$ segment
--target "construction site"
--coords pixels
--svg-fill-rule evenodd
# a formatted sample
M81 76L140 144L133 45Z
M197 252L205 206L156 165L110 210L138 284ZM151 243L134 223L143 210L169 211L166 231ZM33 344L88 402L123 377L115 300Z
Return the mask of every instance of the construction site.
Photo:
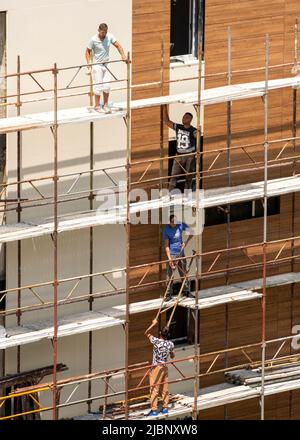
M156 338L167 325L175 356L167 361L169 398L168 412L152 413L152 420L237 420L300 419L300 238L299 215L300 167L299 105L300 69L299 35L300 4L299 0L27 0L0 0L0 192L1 196L0 255L0 420L149 420L153 347L146 335L150 332ZM108 112L94 107L95 83L84 55L91 36L97 33L99 23L106 23L117 41L105 65L111 76ZM181 221L181 212L193 223L193 233L173 267L184 264L184 273L173 270L167 278L170 262L163 233L172 213ZM174 164L178 162L178 140L174 126L188 113L193 119L195 150L184 155L195 158L192 171L180 166L179 174L174 175ZM170 180L176 178L176 197L169 196ZM192 195L184 190L188 177L192 183ZM189 295L183 295L187 281L190 287Z

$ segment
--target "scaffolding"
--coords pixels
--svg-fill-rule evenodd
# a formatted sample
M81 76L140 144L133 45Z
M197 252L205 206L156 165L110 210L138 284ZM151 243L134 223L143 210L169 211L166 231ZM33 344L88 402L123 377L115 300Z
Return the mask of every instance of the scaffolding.
M202 45L198 45L198 75L193 78L165 81L164 76L164 45L162 39L161 81L135 85L131 85L131 60L129 52L126 63L126 78L113 81L115 90L126 91L126 101L114 103L111 115L93 111L91 82L78 86L72 83L86 65L59 68L56 64L50 69L22 72L18 56L16 73L5 75L4 79L15 78L17 82L17 93L8 95L1 106L17 108L17 116L0 119L0 133L17 133L17 180L2 185L1 194L3 202L1 213L17 212L17 223L0 226L0 243L17 242L17 287L0 291L0 305L10 295L16 295L17 306L0 312L0 316L17 316L17 328L5 328L5 334L0 337L0 349L17 346L17 374L21 374L21 345L44 339L51 339L53 348L53 378L51 382L15 390L8 395L0 398L0 409L8 401L25 396L34 402L35 409L2 417L0 419L12 419L51 410L53 419L57 419L60 408L86 402L90 413L92 401L103 401L101 418L141 418L143 403L137 398L130 398L129 392L136 391L147 393L149 386L144 384L152 365L148 363L129 365L129 328L130 314L153 310L157 317L172 309L169 325L176 307L190 307L194 317L194 355L168 362L181 377L167 383L194 381L193 395L174 395L174 409L170 411L170 418L189 413L197 420L200 410L252 398L260 398L261 419L265 419L265 396L300 388L300 355L279 355L293 336L266 340L266 304L268 288L291 284L293 301L294 284L300 282L300 273L295 271L295 264L300 256L298 243L300 239L295 233L295 194L300 188L300 175L295 173L299 157L296 152L297 132L296 102L300 76L271 80L268 73L279 68L293 68L293 73L298 73L298 25L296 21L294 28L294 62L269 66L269 36L265 40L265 67L234 71L231 67L231 34L228 28L228 71L209 75L203 74L204 56ZM202 238L198 233L196 240L197 248L192 255L177 259L196 262L196 273L180 275L181 287L176 299L165 301L167 289L161 299L131 303L128 296L149 287L164 288L166 283L162 276L162 268L169 262L165 260L130 266L130 227L132 214L170 207L182 206L196 209L196 222L200 223L201 210L226 204L227 248L203 253ZM163 155L163 105L177 103L194 105L197 115L197 131L196 154L196 170L192 173L196 183L196 198L191 199L184 196L166 198L163 189L170 176L163 173L163 164L176 156ZM262 300L262 326L260 343L230 348L226 329L226 349L203 354L200 351L199 310L221 304L227 305L232 302ZM58 171L58 129L60 125L89 122L90 169L83 172L60 175ZM42 178L21 179L22 132L40 127L50 127L53 137L53 174ZM160 158L141 161L131 161L131 114L133 110L156 106L161 108ZM126 266L120 269L94 273L93 257L94 227L115 222L124 223L126 228ZM110 168L94 168L94 122L122 118L126 125L126 163ZM232 145L231 124L232 101L261 97L264 110L264 142L238 146ZM53 279L43 283L23 285L21 274L22 239L50 234L53 242ZM61 232L89 227L89 273L63 279L58 278L58 236ZM263 236L261 242L233 247L231 243L230 206L233 203L263 199ZM122 325L125 331L125 368L96 372L92 371L93 330ZM89 374L58 381L57 347L58 337L89 332ZM293 136L270 141L268 131L269 91L288 88L293 90ZM203 150L203 129L201 125L201 113L205 105L227 104L227 136L226 147L208 151ZM268 241L268 197L292 193L292 236L279 240ZM201 378L213 374L228 373L250 367L259 370L259 386L223 384L218 387L200 388ZM124 195L126 202L117 206L110 212L104 214L95 209L94 201L99 188L94 188L94 178L97 173L106 176L111 185L100 189ZM53 309L53 322L44 322L34 328L21 326L21 317L23 313L47 308ZM164 85L197 79L197 92L164 96ZM130 196L131 188L154 186L160 190L157 199L145 202L132 202ZM62 305L88 301L89 312L58 320L58 308ZM232 186L232 174L253 171L263 171L263 181ZM63 215L58 215L58 205L78 200L89 200L89 210ZM53 102L53 112L21 115L21 108L24 104L47 101ZM59 99L86 95L89 101L89 107L58 110ZM54 216L27 221L22 219L23 209L52 206ZM94 299L125 294L125 304L104 309L95 310ZM264 81L231 85L233 76L256 72L265 73ZM131 100L132 90L161 87L161 97ZM261 270L262 278L230 284L229 274L244 273L253 270ZM212 77L227 77L227 86L203 90L202 80ZM292 167L292 176L268 180L268 170L280 167ZM227 187L202 190L206 179L225 176ZM194 299L181 297L185 279L195 279ZM41 90L21 93L21 80L24 76L31 78ZM237 151L243 152L250 162L247 166L231 164L231 154ZM267 269L290 263L292 268L291 272L267 277ZM278 383L269 383L270 368L294 368L293 372L275 373L282 380ZM201 283L225 275L226 281L224 286L202 289ZM64 87L58 87L58 73L75 70L72 80ZM126 173L126 184L120 189L112 174L117 168ZM229 366L228 358L231 353L241 353L245 358L244 364ZM88 383L88 395L84 400L72 399L82 383ZM91 383L97 380L105 384L105 394L93 396ZM53 196L47 196L39 189L38 184L53 180ZM111 278L116 271L126 275L125 288L119 288ZM47 90L37 78L37 74L51 74L53 84ZM38 398L41 393L52 393L52 406L43 407ZM177 365L185 362L193 362L193 374L187 377ZM94 293L93 282L98 276L108 284L106 289ZM129 379L136 371L143 376L136 388L129 388ZM83 191L74 190L82 176L89 177L89 187ZM73 178L72 183L68 190L60 193L58 183L65 178ZM53 301L45 300L40 290L48 286L53 288ZM110 380L121 375L124 381L122 390L117 391ZM22 198L25 184L38 194L30 199ZM84 279L90 284L87 293L74 296ZM263 160L258 162L251 154L251 148L262 148ZM268 158L269 146L279 147L280 151L273 160ZM73 386L65 402L60 402L61 389ZM141 275L135 286L130 284L130 273L134 270ZM146 175L157 164L159 168L159 177L150 178ZM58 299L58 287L67 285L67 292L64 299ZM9 199L6 192L12 187L17 189L17 199ZM22 295L30 295L35 302L22 306ZM124 400L109 405L108 398L122 396ZM159 281L148 280L157 269L161 275ZM203 167L203 157L212 157L206 171ZM261 349L260 361L254 360L251 353ZM133 181L133 170L142 168L140 176ZM242 264L233 264L233 256L244 260ZM275 352L271 356L266 350L275 345ZM203 373L200 368L206 361L208 366ZM182 170L178 178L187 176L186 170ZM284 155L291 146L292 154ZM222 359L222 368L216 367ZM200 188L205 196L200 198ZM268 251L275 254L270 259ZM217 166L223 157L223 164Z

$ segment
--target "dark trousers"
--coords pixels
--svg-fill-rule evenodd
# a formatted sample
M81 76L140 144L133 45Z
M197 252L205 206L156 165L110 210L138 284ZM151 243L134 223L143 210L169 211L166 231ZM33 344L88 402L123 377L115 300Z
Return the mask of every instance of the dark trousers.
M194 155L187 156L178 154L174 159L172 168L171 177L169 184L169 192L176 188L177 182L181 177L175 177L178 175L186 173L191 173L195 172L195 165L196 163ZM191 174L186 176L185 189L191 189L192 185L193 174Z
M173 291L173 280L172 280L169 285L170 278L171 278L174 271L171 267L169 263L167 263L167 284L168 288L167 295L172 295ZM177 262L177 267L180 277L183 278L185 275L187 268L187 261L186 259L176 262L175 260L174 264L176 265ZM185 280L184 291L189 291L190 289L189 280ZM184 253L176 255L170 255L173 259L181 257L185 257ZM183 279L181 279L181 283L182 283Z

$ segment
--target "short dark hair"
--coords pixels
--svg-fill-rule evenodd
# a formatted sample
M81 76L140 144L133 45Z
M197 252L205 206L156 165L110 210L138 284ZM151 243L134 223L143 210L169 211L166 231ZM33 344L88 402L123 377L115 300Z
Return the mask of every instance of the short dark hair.
M176 218L175 214L171 214L169 218L170 224L174 219L175 218Z
M100 24L98 29L101 30L106 30L107 32L108 27L106 23L102 23Z
M169 336L169 327L165 326L165 328L164 326L160 332L161 336L165 339L167 339Z
M193 116L190 112L186 112L185 115L187 115L191 117L193 120Z

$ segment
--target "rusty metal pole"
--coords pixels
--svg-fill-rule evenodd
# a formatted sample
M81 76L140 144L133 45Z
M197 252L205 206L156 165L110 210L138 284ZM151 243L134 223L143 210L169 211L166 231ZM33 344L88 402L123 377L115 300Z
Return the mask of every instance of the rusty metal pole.
M200 385L199 375L200 373L200 333L199 329L200 323L200 312L198 309L200 285L200 274L202 263L202 257L199 256L202 252L202 229L200 234L200 230L202 226L202 216L200 210L200 188L202 188L201 179L202 168L200 171L200 163L202 166L201 143L201 104L202 82L202 70L204 66L204 44L203 37L204 31L203 2L200 0L198 15L198 84L197 107L197 127L196 150L196 228L197 232L196 241L197 256L196 261L196 274L195 293L194 338L194 391L193 414L193 419L197 421L198 415L198 397Z
M293 152L295 156L296 150L297 142L295 138L297 137L297 89L296 86L293 90L293 107L292 126L293 148ZM297 74L298 64L298 21L296 18L294 28L294 67ZM292 237L296 236L295 235L296 209L296 194L294 191L292 194ZM290 311L291 329L292 330L294 322L294 315L293 317L294 309L295 285L296 284L292 283L291 288L291 307ZM295 253L295 240L291 240L291 254L292 258L291 263L291 271L294 272L295 270L295 263L294 259ZM291 391L289 394L289 415L292 419L292 402L293 394ZM293 163L293 177L296 173L296 161L294 158ZM292 353L292 345L290 351Z
M94 123L90 122L89 130L90 142L90 177L89 181L90 185L89 204L89 207L91 211L94 209L94 193L93 195L94 182ZM89 271L90 275L94 274L93 273L94 267L94 228L90 226L89 233ZM90 375L92 373L93 357L93 334L91 330L89 333L89 352L88 369ZM94 276L90 276L89 281L89 311L93 311L93 277ZM90 105L92 109L93 103L93 90L92 75L89 75L90 79ZM90 399L92 392L92 383L93 382L89 381L88 386L88 396ZM92 402L88 399L88 413L91 413L91 408Z
M58 395L57 390L57 332L58 310L58 202L58 131L58 84L57 82L58 70L55 62L52 74L53 72L54 88L54 122L53 127L54 149L54 174L53 178L54 184L54 221L53 242L54 252L53 256L54 260L54 265L53 269L54 275L54 280L53 284L54 288L54 305L53 310L54 314L53 319L54 330L53 341L53 419L57 420L58 416L57 405L57 399Z
M17 208L17 222L20 223L21 221L21 213L22 209L20 200L21 198L21 165L22 143L22 132L18 131L17 134L17 182L18 180L17 189L17 197L18 201ZM17 74L18 72L17 81L17 116L20 116L21 112L21 78L20 74L21 68L20 57L18 54L17 61ZM22 253L21 240L18 240L17 245L17 283L19 289L22 282L21 265ZM18 290L17 303L18 303L17 320L17 325L20 326L21 324L21 290ZM20 373L21 369L21 346L17 346L17 372Z
M264 420L265 416L265 371L266 349L266 293L267 285L266 287L267 265L267 221L268 209L267 211L268 196L267 192L268 186L268 149L269 145L268 140L268 101L269 61L269 35L266 33L265 42L265 83L264 106L264 206L263 229L263 287L262 310L262 361L261 384L261 395L260 399L261 409L261 420Z
M232 101L228 101L227 104L227 165L228 169L227 174L227 184L229 188L232 182L231 181L231 144L232 136L231 123ZM227 84L231 85L232 76L231 59L231 29L232 28L228 27L228 73ZM228 249L230 248L231 238L230 210L231 208L229 203L226 209L226 223L227 227L226 234L226 245ZM229 320L229 308L227 303L225 307L226 314L225 327L225 347L228 348L229 334L229 328L228 324ZM229 283L229 278L230 256L230 251L228 251L226 258L226 285L230 284ZM228 353L224 357L225 363L225 367L228 367ZM228 417L226 404L224 408L225 416L225 420Z
M129 312L129 308L130 272L130 200L131 178L131 63L130 54L128 51L127 70L127 112L126 116L127 134L126 145L127 149L126 162L127 184L126 224L126 302L125 325L125 419L128 420L129 416L129 340L129 321L130 317Z
M159 178L160 176L159 183L159 197L162 197L163 183L162 179L163 175L164 165L163 159L164 153L164 120L163 107L161 104L160 109L160 159ZM160 73L161 85L161 96L165 95L164 94L164 32L161 41L161 69ZM162 209L159 209L159 226L158 230L159 236L159 261L162 261ZM162 269L162 265L160 263L159 268L159 280L162 280L163 273ZM159 328L161 328L161 315L159 315ZM161 294L161 287L160 292Z

